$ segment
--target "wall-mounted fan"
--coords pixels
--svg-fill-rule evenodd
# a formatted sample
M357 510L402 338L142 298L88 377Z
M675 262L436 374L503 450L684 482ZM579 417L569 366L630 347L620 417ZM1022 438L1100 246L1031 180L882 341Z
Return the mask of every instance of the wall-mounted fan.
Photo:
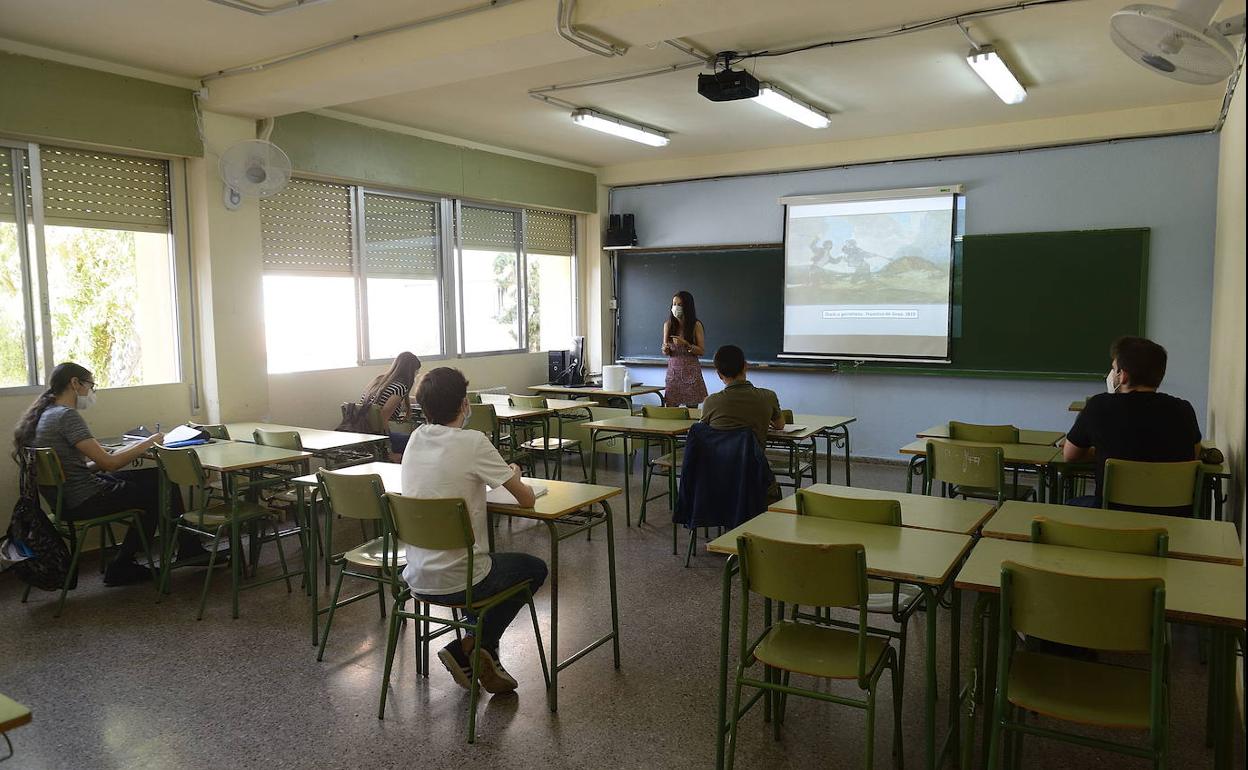
M1179 81L1196 84L1213 84L1228 79L1237 64L1237 53L1227 36L1244 34L1244 14L1217 23L1212 20L1222 0L1180 0L1175 9L1149 4L1131 4L1114 13L1110 21L1112 41L1128 56L1150 70Z
M225 151L220 157L219 169L225 187L224 202L227 209L235 210L240 206L244 196L264 198L276 194L288 184L291 174L291 162L285 152L267 140L257 139L238 142Z

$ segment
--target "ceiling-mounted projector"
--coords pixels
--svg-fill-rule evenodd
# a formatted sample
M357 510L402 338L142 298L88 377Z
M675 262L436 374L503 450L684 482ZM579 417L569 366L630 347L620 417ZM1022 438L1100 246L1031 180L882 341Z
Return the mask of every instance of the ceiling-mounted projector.
M760 81L749 72L732 70L729 64L737 54L729 51L716 54L716 62L721 68L713 74L698 74L698 93L710 101L721 102L756 98L760 92Z

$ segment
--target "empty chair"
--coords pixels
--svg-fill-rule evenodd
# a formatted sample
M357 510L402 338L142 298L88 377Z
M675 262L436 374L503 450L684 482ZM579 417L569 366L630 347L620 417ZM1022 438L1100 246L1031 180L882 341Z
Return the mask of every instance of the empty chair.
M1035 497L1035 489L1028 486L1025 490L1005 481L1004 452L1000 446L985 446L962 444L950 441L928 441L926 445L925 479L924 484L928 493L932 493L935 481L948 486L951 495L995 500L999 505L1011 498L1011 493L1021 494L1024 499Z
M1200 462L1196 460L1184 462L1142 462L1110 458L1105 463L1101 494L1102 507L1109 508L1154 510L1169 509L1161 512L1187 516L1203 517L1203 474Z
M650 501L667 495L669 490L665 489L651 498L649 491L653 476L659 473L669 474L678 472L683 463L683 453L679 441L656 438L643 441L643 496L639 518L639 523L646 520L647 505ZM671 420L691 420L689 408L683 407L669 407L645 405L642 409L642 417L650 419ZM670 445L673 451L662 452L659 456L652 459L650 453L652 444L657 442L661 447ZM673 506L676 501L670 501Z
M575 438L561 438L557 435L547 435L549 420L545 417L537 419L520 421L513 421L513 431L518 428L525 437L518 449L538 455L543 458L544 466L549 456L575 451L579 458L584 479L588 481L588 472L585 462L585 457L579 440ZM513 407L535 409L547 409L546 397L541 396L510 395L510 403Z
M1031 542L1122 553L1163 556L1168 554L1168 531L1162 527L1131 529L1093 526L1055 520L1039 516L1033 519L1031 527Z

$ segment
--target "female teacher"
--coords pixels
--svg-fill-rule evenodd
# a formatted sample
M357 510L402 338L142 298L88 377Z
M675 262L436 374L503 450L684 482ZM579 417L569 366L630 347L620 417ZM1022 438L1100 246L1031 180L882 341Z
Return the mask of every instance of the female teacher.
M688 291L679 291L674 295L670 312L663 326L662 352L669 357L666 378L666 404L670 406L697 406L707 397L707 390L702 376L699 358L705 351L704 327L698 320L693 296Z

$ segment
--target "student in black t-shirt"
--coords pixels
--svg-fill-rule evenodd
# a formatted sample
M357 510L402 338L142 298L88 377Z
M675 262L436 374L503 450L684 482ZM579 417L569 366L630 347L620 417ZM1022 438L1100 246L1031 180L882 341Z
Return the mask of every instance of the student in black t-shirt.
M1150 340L1139 337L1122 337L1111 345L1111 369L1106 379L1107 393L1089 398L1068 434L1063 449L1064 459L1069 462L1097 461L1097 495L1072 499L1070 504L1098 507L1105 460L1109 458L1153 462L1179 462L1197 459L1201 434L1195 413L1189 402L1158 391L1166 370L1167 354L1165 348ZM1190 511L1175 512L1190 516Z

